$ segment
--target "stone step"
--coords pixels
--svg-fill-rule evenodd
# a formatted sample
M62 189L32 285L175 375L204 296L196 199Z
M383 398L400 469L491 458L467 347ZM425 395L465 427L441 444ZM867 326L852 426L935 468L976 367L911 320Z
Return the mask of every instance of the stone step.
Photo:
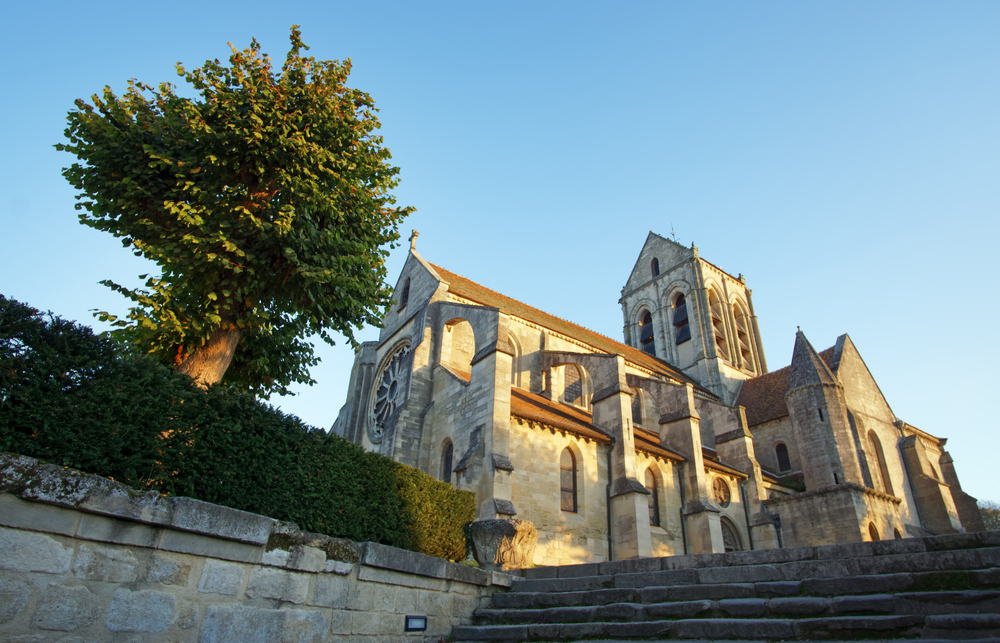
M532 593L651 587L661 587L685 585L736 584L842 578L862 576L921 572L977 570L1000 566L1000 546L967 549L878 555L853 559L845 558L780 562L768 564L699 567L683 569L651 569L588 576L530 577L513 580L511 591ZM618 564L617 568L636 570L642 566L671 565L670 558L616 562L633 564L628 566Z
M780 564L789 562L873 558L882 556L942 552L996 547L1000 546L1000 531L995 531L887 541L879 541L837 545L734 552L723 554L684 555L661 558L647 558L563 566L526 569L521 572L526 579L563 578L590 576L612 576L617 574L704 568L709 567L727 567Z
M542 609L480 609L475 612L475 622L481 625L515 625L602 622L635 622L698 618L795 618L829 616L890 615L987 614L1000 612L1000 591L959 591L841 596L832 598L800 596L777 598L745 598L652 603L622 602L600 605L553 607Z
M659 603L675 601L687 601L791 597L796 596L827 597L908 592L912 593L945 591L986 590L1000 588L1000 566L988 569L888 574L806 579L798 581L776 581L772 582L634 587L556 592L511 592L494 594L492 604L495 609L531 609L538 608L609 605L615 603Z
M798 619L694 618L679 620L628 622L553 623L456 627L452 632L454 641L570 641L580 639L600 639L621 640L654 638L658 640L670 639L741 640L860 640L927 639L955 640L960 639L994 639L1000 636L1000 614L952 614L930 615L897 615L842 616Z

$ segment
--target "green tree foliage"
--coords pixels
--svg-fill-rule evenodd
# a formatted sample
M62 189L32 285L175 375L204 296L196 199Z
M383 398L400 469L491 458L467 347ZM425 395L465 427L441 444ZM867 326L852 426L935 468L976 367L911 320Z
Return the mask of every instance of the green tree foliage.
M331 329L354 343L353 329L379 322L392 294L385 279L384 257L398 238L397 226L414 208L397 208L390 190L398 184L398 169L390 164L391 155L375 131L380 127L370 95L345 86L352 62L318 61L301 53L305 48L296 25L292 27L290 52L278 72L255 40L247 50L233 49L228 66L212 61L190 72L178 63L177 72L198 92L198 99L183 98L168 82L155 86L132 80L121 98L108 88L68 114L67 143L55 146L80 158L63 173L79 191L80 222L120 238L124 246L160 265L162 273L135 290L104 280L134 303L125 321L103 313L120 327L120 337L207 385L220 381L233 361L227 379L263 393L285 392L292 382L312 383L307 368L317 362L305 337L314 332L332 345Z
M1000 503L988 500L981 500L978 502L985 529L989 531L995 531L1000 530Z
M111 478L135 488L191 497L292 522L306 530L359 541L373 541L456 560L463 557L462 526L474 516L474 493L459 491L420 472L310 426L232 387L197 388L192 380L146 355L130 355L107 336L96 335L88 328L48 315L0 295L0 449Z

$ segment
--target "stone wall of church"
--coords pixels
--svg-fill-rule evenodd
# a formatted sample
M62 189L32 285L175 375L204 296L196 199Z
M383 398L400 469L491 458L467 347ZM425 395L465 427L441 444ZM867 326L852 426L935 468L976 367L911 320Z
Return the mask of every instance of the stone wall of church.
M776 446L780 443L787 445L791 468L790 471L799 471L801 467L801 461L796 443L790 418L786 416L750 428L753 437L755 457L763 469L779 476L788 472L781 470L778 464L776 452Z
M654 457L642 452L636 452L637 479L646 485L646 471L652 468L658 487L659 526L649 525L652 547L652 556L657 557L679 555L684 554L681 520L681 502L676 467L669 461Z
M594 441L531 424L518 418L511 418L510 457L515 470L512 475L512 500L519 518L531 521L540 534L535 553L535 565L559 565L608 561L607 489L607 446ZM564 448L571 448L578 464L577 513L563 512L560 507L560 456Z

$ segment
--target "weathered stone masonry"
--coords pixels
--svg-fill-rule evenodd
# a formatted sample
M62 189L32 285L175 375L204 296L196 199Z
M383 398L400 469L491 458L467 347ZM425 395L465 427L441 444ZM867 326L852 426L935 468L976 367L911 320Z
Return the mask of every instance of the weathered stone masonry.
M296 525L187 498L164 498L155 493L143 494L106 479L40 463L30 458L0 453L0 641L63 642L195 642L208 643L362 641L440 641L455 625L468 623L473 611L484 604L498 587L509 587L511 577L373 543L357 543L299 531ZM427 631L404 633L405 615L427 616Z

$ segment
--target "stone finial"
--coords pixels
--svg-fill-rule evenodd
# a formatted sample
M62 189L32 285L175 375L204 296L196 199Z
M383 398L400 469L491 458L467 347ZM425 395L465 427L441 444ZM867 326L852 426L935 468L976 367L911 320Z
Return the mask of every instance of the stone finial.
M411 234L409 238L410 246L410 251L415 251L415 246L416 240L419 235L419 233L416 229L412 229Z
M473 554L481 569L489 571L506 571L531 567L533 563L534 551L538 538L538 531L530 521L519 519L497 519L471 522L470 527L473 549Z

